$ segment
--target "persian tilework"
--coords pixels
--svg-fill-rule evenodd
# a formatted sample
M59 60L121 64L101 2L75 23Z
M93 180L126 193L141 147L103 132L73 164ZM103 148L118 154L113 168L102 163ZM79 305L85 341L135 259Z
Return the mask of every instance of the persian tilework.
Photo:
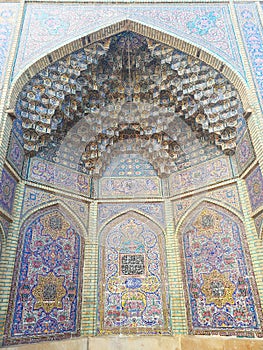
M11 214L13 206L14 199L16 186L17 182L15 178L4 168L2 172L0 184L0 206L6 211L10 214Z
M2 227L4 235L5 235L6 238L8 234L9 224L10 224L8 220L7 220L2 216L0 214L0 226Z
M105 198L119 197L123 198L128 197L133 197L135 196L144 198L145 197L161 197L161 188L160 179L157 177L150 177L146 178L142 177L133 178L129 177L125 178L107 178L103 177L99 183L99 187L100 195Z
M147 6L135 6L127 8L115 5L97 7L86 5L69 5L63 4L63 12L61 6L56 4L47 4L39 5L27 4L25 17L21 39L14 74L16 75L23 67L31 62L38 57L56 48L62 44L81 36L86 35L103 27L127 18L137 21L164 31L190 41L215 53L233 66L239 72L244 76L244 71L242 65L230 16L228 5L213 5L209 6L205 5L191 6L182 5L161 7ZM79 27L79 23L84 24Z
M101 234L100 241L100 272L99 289L98 332L103 334L120 333L153 334L168 333L168 307L167 280L165 272L166 265L164 248L165 244L163 234L158 226L154 224L149 220L133 212L130 212L119 217L106 226Z
M255 158L254 150L251 141L248 131L246 131L237 146L235 155L236 157L237 164L239 171L243 171L252 163Z
M261 334L262 328L261 321L262 317L259 299L249 252L247 247L243 224L236 216L219 206L203 203L188 216L180 229L179 237L182 248L182 256L184 275L184 283L186 292L189 329L192 334L210 334L250 336L256 334Z
M41 183L45 184L66 190L71 191L88 196L90 195L90 179L87 175L80 173L59 165L35 157L31 159L29 168L28 179L32 181Z
M24 152L23 147L19 141L17 137L12 131L11 135L8 149L7 158L11 165L17 170L20 175L22 172L24 161Z
M21 216L25 216L29 211L41 205L50 203L52 201L59 200L66 204L70 209L74 211L74 212L82 222L86 226L89 211L89 207L87 203L73 199L67 198L63 196L42 190L35 188L26 186L24 192L22 210Z
M114 203L102 203L98 205L98 225L100 226L111 219L113 217L128 210L133 210L131 209L137 210L148 216L152 217L156 221L163 227L165 226L164 209L164 204L157 202L151 202L147 203L120 203L122 204Z
M225 204L242 213L239 195L238 193L238 189L236 184L230 184L232 185L224 186L214 190L203 192L199 194L174 201L174 220L176 225L181 218L189 209L195 203L205 198L213 200L216 200L222 204Z
M246 181L247 188L250 200L252 212L259 208L263 206L263 180L262 173L259 166L258 166L247 176Z
M79 233L79 229L74 225L68 217L57 208L53 207L40 211L29 218L21 228L20 239L18 247L8 313L4 339L4 345L44 340L54 340L79 335L80 329L82 272L84 245L83 240Z
M184 192L188 190L192 190L198 188L229 179L232 177L232 172L228 157L223 156L214 160L211 160L204 163L188 169L180 171L171 175L169 179L170 193L172 195L176 195Z
M135 154L126 154L128 155L121 156L116 159L113 159L109 166L108 166L102 176L109 177L126 177L133 176L131 177L144 176L157 176L156 172L151 164L146 160L139 156Z
M254 79L261 102L263 101L263 54L262 50L263 40L263 34L262 27L256 5L256 3L245 3L243 4L237 4L235 5L240 26L243 39L247 53L251 66Z
M258 234L258 236L261 240L263 237L263 212L259 213L256 217L254 217L255 226Z
M2 88L4 79L4 75L7 62L8 54L10 49L10 45L12 40L13 32L15 27L15 23L18 9L20 4L14 3L4 3L0 2L0 98L1 96Z
M18 140L21 145L23 145L24 141L23 140L23 135L22 124L22 120L18 119L15 119L13 122L13 126L12 130L14 134Z

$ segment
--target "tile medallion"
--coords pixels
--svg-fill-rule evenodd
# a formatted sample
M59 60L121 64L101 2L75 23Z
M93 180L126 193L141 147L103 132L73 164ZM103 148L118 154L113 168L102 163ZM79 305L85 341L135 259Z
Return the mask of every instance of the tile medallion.
M21 228L19 245L18 246L11 294L4 338L4 345L33 342L47 340L55 340L80 335L81 296L82 282L82 270L84 242L79 233L79 229L72 223L70 218L63 214L58 208L48 208L37 213L30 217Z
M184 273L184 281L187 299L187 310L190 334L209 334L251 336L262 333L262 316L257 289L250 256L247 245L243 224L236 216L220 207L207 203L203 203L191 213L186 218L180 230L180 240L182 248L182 254Z

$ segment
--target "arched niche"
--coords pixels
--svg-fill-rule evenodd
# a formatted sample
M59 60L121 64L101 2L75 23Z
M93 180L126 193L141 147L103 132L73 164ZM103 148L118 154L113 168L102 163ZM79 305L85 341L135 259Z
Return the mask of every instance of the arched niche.
M238 335L250 336L262 332L262 315L257 288L250 255L247 245L243 222L234 213L220 206L209 202L203 201L186 215L178 230L179 240L181 247L181 254L184 286L189 332L193 334L205 334Z
M20 238L18 246L6 324L4 339L4 344L28 343L34 341L61 339L80 335L81 296L82 282L82 273L84 246L83 234L67 212L62 210L61 206L54 205L44 208L37 211L25 220L20 229Z
M164 235L160 227L149 219L133 211L129 211L110 221L101 231L99 241L99 272L98 288L99 292L98 309L98 333L103 334L128 334L166 334L170 333L169 326L168 289L166 270L166 261Z

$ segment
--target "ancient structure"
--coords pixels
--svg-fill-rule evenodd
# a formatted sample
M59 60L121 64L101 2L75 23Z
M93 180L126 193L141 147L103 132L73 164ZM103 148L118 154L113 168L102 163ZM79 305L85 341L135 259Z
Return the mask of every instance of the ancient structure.
M21 0L0 3L0 113L1 117L0 150L0 272L0 333L2 346L10 348L19 344L22 349L37 348L39 342L44 342L45 349L52 349L55 341L71 349L133 349L138 348L199 349L263 349L263 323L263 249L263 120L262 113L263 91L263 4L256 2L226 1L192 2L92 1Z

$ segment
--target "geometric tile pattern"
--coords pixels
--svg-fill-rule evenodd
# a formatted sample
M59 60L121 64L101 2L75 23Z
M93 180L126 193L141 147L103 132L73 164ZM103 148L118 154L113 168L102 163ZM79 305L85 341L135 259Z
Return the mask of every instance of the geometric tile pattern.
M69 218L62 213L59 208L53 207L40 211L29 218L23 226L21 230L15 266L12 289L6 326L4 345L44 340L52 340L70 337L74 335L79 335L80 329L81 292L82 280L83 240L78 231Z
M184 269L184 281L187 300L187 312L190 332L194 334L210 334L250 336L262 330L262 312L260 307L256 285L242 222L234 215L221 207L206 203L203 203L188 216L180 230L180 241L182 245L182 258Z
M10 214L11 214L12 211L15 192L17 181L4 167L2 174L0 182L0 206Z
M124 333L147 334L159 334L168 332L168 310L167 287L167 279L165 271L165 266L164 237L159 227L143 216L131 211L121 216L114 220L103 229L100 240L100 269L98 287L99 293L98 332L104 334Z
M247 188L250 200L252 211L254 211L258 208L262 206L263 206L263 178L261 170L259 166L258 166L247 176L246 181Z
M135 154L126 154L128 155L120 156L116 159L114 158L104 172L102 176L109 177L120 177L135 176L133 177L142 176L156 176L156 172L151 164L145 159Z

